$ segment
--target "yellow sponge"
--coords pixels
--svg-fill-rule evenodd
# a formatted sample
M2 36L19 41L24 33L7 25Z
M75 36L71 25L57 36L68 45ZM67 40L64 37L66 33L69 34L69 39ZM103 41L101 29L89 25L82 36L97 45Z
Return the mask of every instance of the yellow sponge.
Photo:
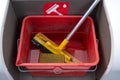
M65 62L65 58L64 55L58 54L45 53L41 53L40 55L39 62L42 63L64 63Z

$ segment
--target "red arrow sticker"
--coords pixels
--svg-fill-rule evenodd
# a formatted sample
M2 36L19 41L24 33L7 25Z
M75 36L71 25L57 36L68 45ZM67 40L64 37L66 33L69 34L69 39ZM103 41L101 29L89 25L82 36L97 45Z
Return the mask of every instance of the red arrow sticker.
M59 16L68 15L68 13L69 3L67 2L50 2L44 5L44 15L58 15Z

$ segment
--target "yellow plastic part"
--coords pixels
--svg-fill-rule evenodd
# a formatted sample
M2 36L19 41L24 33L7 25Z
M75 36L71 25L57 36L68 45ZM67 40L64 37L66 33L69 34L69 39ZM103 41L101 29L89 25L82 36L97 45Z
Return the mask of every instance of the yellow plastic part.
M76 59L68 53L65 51L60 49L63 49L68 42L66 39L62 42L60 46L59 46L52 41L42 34L41 33L37 33L33 39L35 40L47 49L51 52L55 54L61 54L65 56L65 62L67 63L71 63L71 58L73 61L73 58L75 62L79 62L80 61Z
M59 50L60 48L61 50L65 48L65 47L68 43L69 41L66 39L65 38L59 46Z

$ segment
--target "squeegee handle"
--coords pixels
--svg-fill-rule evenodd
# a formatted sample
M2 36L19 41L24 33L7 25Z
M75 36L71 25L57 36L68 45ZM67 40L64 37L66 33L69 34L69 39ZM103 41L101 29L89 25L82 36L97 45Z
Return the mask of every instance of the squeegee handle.
M81 25L85 20L87 17L96 6L99 2L101 0L95 0L88 10L87 11L79 21L75 27L73 29L67 36L61 43L59 46L59 49L64 49L66 45L67 45L69 41L76 31Z
M68 40L69 41L76 31L81 25L85 20L87 17L96 6L99 2L101 0L95 0L91 6L83 16L79 21L77 24L69 34L67 35L66 40Z

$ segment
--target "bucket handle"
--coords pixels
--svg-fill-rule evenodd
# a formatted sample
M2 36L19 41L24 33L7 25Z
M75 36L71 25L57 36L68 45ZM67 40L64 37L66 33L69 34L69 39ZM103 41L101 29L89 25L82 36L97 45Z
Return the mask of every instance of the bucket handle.
M18 70L21 72L54 72L56 74L61 74L63 72L93 72L97 70L97 65L95 66L93 67L95 68L88 70L85 69L81 70L76 69L78 70L60 70L56 71L52 70L39 70L35 69L37 70L32 70L22 69L22 67L18 66Z

